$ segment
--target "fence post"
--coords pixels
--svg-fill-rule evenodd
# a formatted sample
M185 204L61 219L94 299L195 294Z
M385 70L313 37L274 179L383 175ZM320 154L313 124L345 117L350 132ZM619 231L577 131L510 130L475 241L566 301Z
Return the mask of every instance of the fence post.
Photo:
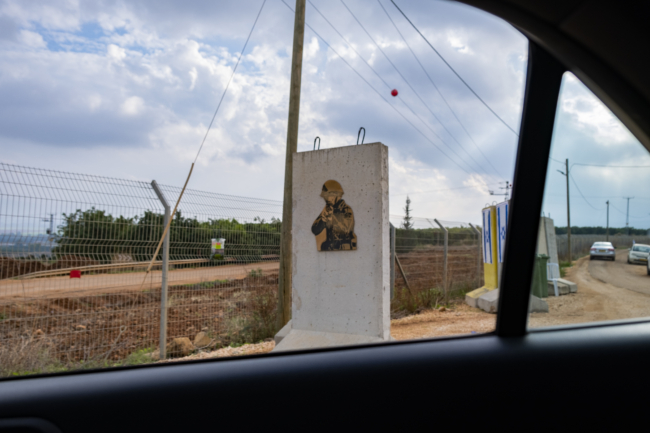
M160 334L159 338L160 350L160 359L166 359L166 353L167 319L168 305L167 301L168 295L168 270L170 233L168 232L164 239L162 253L162 279L161 294L160 317ZM153 189L161 202L165 210L164 217L163 227L166 227L171 216L170 213L170 207L166 201L163 193L160 189L155 180L153 180L151 184Z
M395 275L395 268L396 246L396 239L395 237L396 233L395 228L392 223L389 223L390 231L390 296L392 300L394 297Z
M473 230L477 236L478 246L477 266L477 270L476 279L477 279L476 286L477 288L481 286L481 265L482 245L481 234L479 230L470 223L469 225Z
M434 219L437 225L443 230L444 234L444 246L443 269L443 284L445 295L445 303L448 303L448 279L447 281L448 276L447 272L448 268L448 230L436 219Z

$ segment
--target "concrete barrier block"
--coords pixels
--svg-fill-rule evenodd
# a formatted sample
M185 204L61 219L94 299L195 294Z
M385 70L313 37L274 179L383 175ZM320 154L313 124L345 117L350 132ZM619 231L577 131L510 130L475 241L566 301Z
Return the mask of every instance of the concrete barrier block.
M479 308L489 313L497 313L498 307L499 289L495 289L488 292L480 296L477 303Z
M276 346L288 335L291 330L291 320L289 320L287 324L275 335L274 339Z
M571 293L577 293L577 284L573 282L563 279L558 279L558 291L560 296L567 295ZM548 281L548 292L549 296L554 296L554 287L552 281Z
M466 294L465 300L468 305L474 308L478 308L478 300L483 294L487 293L492 290L495 290L492 288L484 287L479 288L474 290Z
M558 283L562 284L569 287L569 292L572 293L577 293L578 288L576 283L569 281L565 279L560 278L558 281Z
M533 295L530 296L529 305L529 312L534 313L539 312L548 313L549 311L548 303L545 301Z

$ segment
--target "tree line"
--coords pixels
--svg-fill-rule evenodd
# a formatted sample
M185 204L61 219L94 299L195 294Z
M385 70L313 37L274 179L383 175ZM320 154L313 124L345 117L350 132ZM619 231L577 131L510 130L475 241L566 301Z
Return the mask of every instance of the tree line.
M131 217L113 216L102 210L92 208L84 211L80 210L70 214L63 214L63 223L59 226L55 240L56 244L52 251L55 257L70 255L84 257L104 263L109 263L118 255L128 255L134 261L149 261L164 231L164 214L148 211L141 215ZM211 258L211 239L225 238L226 256L259 258L271 254L279 254L281 221L275 218L268 222L258 218L248 223L240 222L235 219L210 219L206 221L200 221L195 217L185 217L179 210L174 216L170 228L170 260L178 260L196 258ZM162 248L156 259L162 260Z
M596 226L598 227L581 227L571 226L571 235L605 235L607 231L606 227ZM628 228L622 227L619 228L609 227L609 235L628 235ZM648 235L648 229L640 229L629 227L629 235ZM563 235L567 234L567 227L555 227L556 235Z

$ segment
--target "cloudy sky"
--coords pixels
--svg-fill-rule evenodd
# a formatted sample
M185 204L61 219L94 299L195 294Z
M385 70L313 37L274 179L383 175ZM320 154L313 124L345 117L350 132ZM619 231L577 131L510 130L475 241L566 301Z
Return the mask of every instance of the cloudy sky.
M176 185L182 185L260 7L262 0L205 2L139 1L66 1L42 3L0 0L0 162ZM409 193L414 215L450 221L478 222L483 205L501 200L487 191L501 192L499 182L512 179L518 137L486 109L436 55L388 0L356 0L332 1L308 1L302 82L299 151L312 150L314 137L321 136L322 148L354 145L361 125L368 131L364 142L380 141L389 146L391 214L399 214ZM282 199L293 22L293 12L280 0L267 0L197 163L189 188L259 198ZM518 132L527 59L527 39L507 23L464 5L438 1L412 3L398 1L404 11L463 78L511 128ZM576 79L566 79L552 158L601 165L650 165L648 154ZM573 166L573 177L587 201L578 195L572 182L572 224L604 225L604 202L609 197L614 207L625 211L623 196L636 196L631 202L631 225L650 227L650 170ZM544 209L561 225L566 224L565 183L552 162ZM611 209L611 225L624 225L625 216ZM393 88L399 91L399 97L389 95Z

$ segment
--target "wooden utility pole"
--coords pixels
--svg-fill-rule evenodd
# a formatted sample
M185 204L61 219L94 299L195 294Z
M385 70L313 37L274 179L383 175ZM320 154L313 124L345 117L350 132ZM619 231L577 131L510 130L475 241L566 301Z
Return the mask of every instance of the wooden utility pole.
M568 245L568 256L570 265L572 261L571 238L571 234L570 213L570 203L569 180L569 163L567 157L566 162L566 176L567 198L567 223Z
M609 241L609 200L606 202L607 206L607 219L606 236L606 241Z
M292 188L293 184L292 173L293 154L297 152L302 66L305 19L305 0L296 0L294 30L291 77L287 140L284 187L283 210L281 237L278 302L278 329L282 327L291 319L292 299L292 195Z

